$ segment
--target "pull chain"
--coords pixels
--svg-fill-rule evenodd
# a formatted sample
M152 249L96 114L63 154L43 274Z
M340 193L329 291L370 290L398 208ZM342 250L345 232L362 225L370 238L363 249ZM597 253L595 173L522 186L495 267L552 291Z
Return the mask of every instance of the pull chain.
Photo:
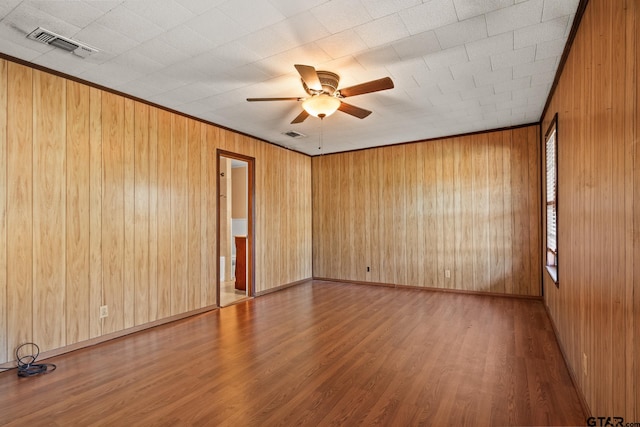
M320 125L320 133L319 146L318 148L321 153L322 153L323 143L323 120L325 116L324 114L319 114L318 116L320 119L321 120Z

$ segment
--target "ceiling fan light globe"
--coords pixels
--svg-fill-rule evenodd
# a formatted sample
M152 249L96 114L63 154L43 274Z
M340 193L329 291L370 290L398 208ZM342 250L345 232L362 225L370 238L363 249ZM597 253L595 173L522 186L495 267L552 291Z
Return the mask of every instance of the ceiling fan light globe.
M303 101L302 106L305 111L316 117L327 117L334 113L339 108L341 101L335 97L325 94L318 95L315 95Z

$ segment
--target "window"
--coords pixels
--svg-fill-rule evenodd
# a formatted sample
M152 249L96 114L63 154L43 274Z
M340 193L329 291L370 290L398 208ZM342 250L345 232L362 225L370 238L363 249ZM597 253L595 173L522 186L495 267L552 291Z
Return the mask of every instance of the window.
M549 127L545 136L545 159L546 183L546 268L556 284L558 286L558 255L557 238L558 234L557 219L557 119L557 114L556 114Z

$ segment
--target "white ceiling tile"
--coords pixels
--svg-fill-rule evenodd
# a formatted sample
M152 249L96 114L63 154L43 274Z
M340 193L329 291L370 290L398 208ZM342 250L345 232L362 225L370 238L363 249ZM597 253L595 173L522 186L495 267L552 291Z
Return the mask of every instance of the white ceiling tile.
M417 82L420 87L428 87L437 86L438 83L450 80L453 80L453 78L450 70L447 66L442 68L426 71L419 73L418 71L414 76L415 81Z
M513 68L513 78L519 78L527 76L532 76L536 74L545 73L556 70L556 64L557 58L549 58L540 61L536 61L531 63L519 65Z
M22 2L22 0L6 0L1 3L0 4L0 16L3 16L7 14Z
M84 42L102 51L105 51L114 55L117 55L126 51L136 46L138 42L130 38L115 30L95 22L90 26L86 27L76 34L77 40Z
M438 84L440 89L443 94L459 92L462 94L466 91L468 91L476 88L473 78L471 76L467 76L459 79L453 80L443 81Z
M545 99L550 89L550 84L543 84L541 85L537 85L526 88L519 89L513 90L512 95L512 99L527 99L532 98L538 96L543 96Z
M220 4L227 0L175 0L176 2L196 15L202 14L216 7Z
M530 0L526 2L521 3L486 14L487 28L489 36L498 34L541 22L542 16L543 0Z
M399 12L399 14L411 34L418 34L422 32L439 28L458 21L457 16L452 0L430 0L429 2Z
M462 45L457 47L451 48L427 55L423 58L430 69L434 69L446 67L457 64L468 62L468 58L465 49Z
M521 89L529 88L531 85L531 76L519 78L518 79L508 80L494 84L495 94L506 92L510 92L514 90Z
M436 29L436 34L442 48L445 49L482 39L487 38L487 28L484 15L479 17L473 18Z
M489 85L480 87L473 89L467 90L461 93L461 97L465 100L470 99L485 98L491 96L495 94L493 86Z
M218 7L220 10L244 27L256 30L265 27L269 26L285 19L285 16L281 13L267 1L243 0L229 0Z
M408 77L412 77L414 74L423 72L428 70L426 64L423 59L420 57L393 63L386 66L385 68L391 73L391 77L397 80L403 79Z
M355 30L362 40L371 48L377 47L381 45L399 40L409 36L409 33L401 19L396 13L358 26Z
M205 38L189 27L187 26L179 26L162 34L158 38L158 39L186 54L189 57L194 57L211 49L216 46L215 42Z
M183 6L172 0L163 0L160 8L157 0L128 0L123 3L123 6L144 17L165 30L169 30L193 18L195 14Z
M41 11L45 12L69 23L79 28L83 28L103 15L103 11L88 2L82 2L75 0L59 0L54 2L41 0L31 2L32 5Z
M491 71L491 63L489 57L483 57L473 61L465 62L460 63L451 65L450 67L453 77L456 79L466 76L474 75L481 72L486 72Z
M349 29L321 39L316 42L318 46L332 58L339 58L343 56L361 52L367 49L366 44L358 35L354 30Z
M391 45L402 60L419 57L440 51L441 49L439 42L434 31L427 31L395 42Z
M511 94L511 92L504 92L502 93L486 97L484 98L480 98L480 104L483 106L487 106L491 105L495 106L496 104L509 101L512 99Z
M165 65L169 65L183 61L189 57L188 53L171 46L164 41L157 38L153 39L145 42L128 51L129 53L142 55L158 63Z
M328 0L307 0L303 1L297 0L270 0L271 4L286 17L291 17L326 2Z
M141 72L118 64L107 63L102 65L99 67L94 67L86 71L78 74L83 79L108 87L114 87L130 81L135 80L145 75Z
M9 29L0 25L0 52L13 57L27 61L32 61L46 52L31 49L20 44L15 43L7 38L3 38L3 33ZM47 49L45 51L49 51L52 49L43 45L41 46Z
M539 43L536 48L536 55L535 59L540 60L548 58L553 57L561 56L564 50L566 40L562 39L557 39L546 42Z
M311 9L311 11L316 17L332 34L340 32L373 20L359 0L332 0Z
M458 93L453 93L451 94L444 94L431 96L429 99L432 105L437 107L444 106L449 106L456 105L457 103L463 101Z
M580 0L545 0L543 9L542 20L545 21L572 14L576 12Z
M512 96L512 99L508 101L496 103L496 109L497 111L525 106L527 105L527 99L523 97L518 97Z
M302 12L291 19L286 19L278 23L271 26L270 30L282 37L282 39L287 40L296 46L303 45L330 36L329 32L316 18L311 12Z
M479 58L486 58L494 54L514 49L514 41L513 32L508 32L502 34L470 42L465 45L469 59L472 61Z
M520 49L518 49L495 54L491 56L491 65L493 70L509 67L511 67L522 64L533 62L535 58L536 50L534 46L530 46Z
M120 33L131 39L135 40L139 42L143 42L162 33L163 29L150 21L122 6L118 6L95 21L104 26Z
M553 83L556 74L554 70L549 72L543 73L539 73L532 76L531 77L531 86L547 84Z
M185 25L203 38L212 42L212 46L215 47L231 41L243 36L251 32L244 26L239 24L238 22L217 9L213 9L186 22Z
M362 0L362 2L371 16L375 19L395 13L399 12L405 9L421 4L421 0Z
M476 86L480 87L485 85L494 84L508 80L510 80L514 77L512 68L504 68L499 70L491 71L481 72L474 74L474 78L476 83Z
M99 9L105 13L111 10L121 4L124 0L84 0L84 3L88 3L92 6ZM139 0L137 1L143 1Z
M510 6L514 4L514 0L454 0L454 3L459 20L463 20L489 12Z
M530 26L524 27L515 31L514 32L514 48L518 49L523 47L557 39L564 39L565 30L568 24L568 17L560 17L560 18Z
M267 27L247 35L238 39L238 41L250 50L256 53L262 58L266 58L272 56L290 49L297 45L295 41L286 39L284 35L273 30Z
M386 64L400 60L396 51L390 46L386 46L388 47L373 49L356 55L355 58L365 69L373 69L384 66Z

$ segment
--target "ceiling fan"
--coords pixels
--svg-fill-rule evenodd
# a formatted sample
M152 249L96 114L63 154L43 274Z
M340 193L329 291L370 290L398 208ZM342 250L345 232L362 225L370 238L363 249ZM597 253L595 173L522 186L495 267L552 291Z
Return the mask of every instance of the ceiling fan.
M248 102L263 101L301 101L303 110L291 123L301 123L310 115L323 119L338 110L361 119L367 117L371 111L346 103L342 99L348 97L390 89L394 87L393 81L388 77L367 82L338 90L339 75L328 71L317 71L313 66L296 64L295 67L301 77L303 88L309 96L305 97L246 98Z

